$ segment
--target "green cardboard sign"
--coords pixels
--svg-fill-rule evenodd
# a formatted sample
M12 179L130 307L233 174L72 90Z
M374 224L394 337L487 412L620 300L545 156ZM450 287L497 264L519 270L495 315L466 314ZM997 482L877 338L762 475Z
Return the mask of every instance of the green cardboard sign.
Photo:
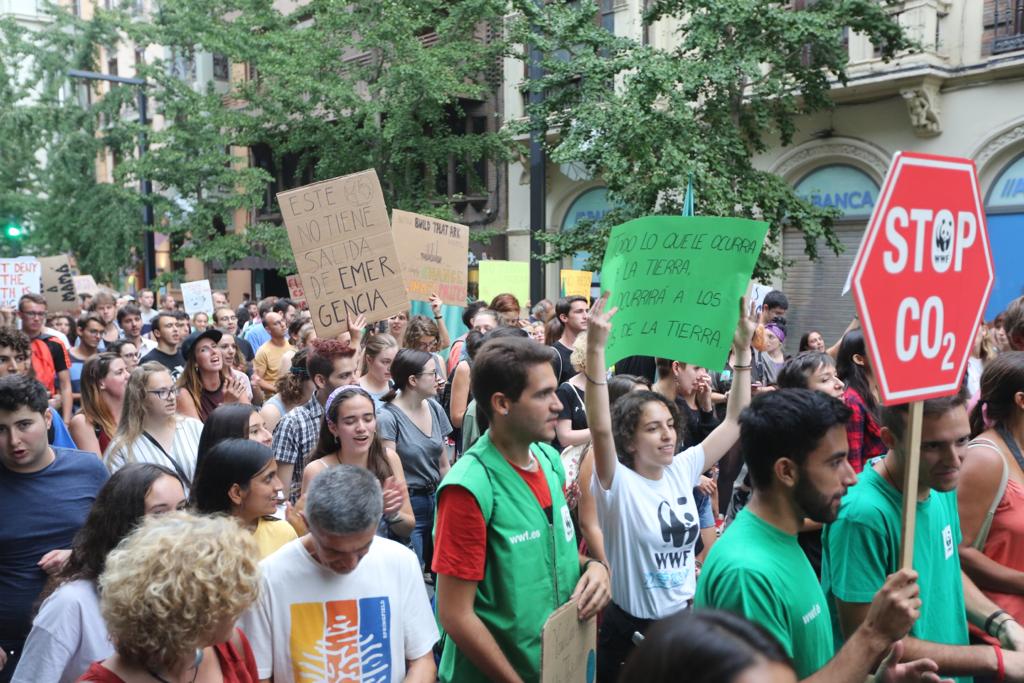
M610 365L623 358L634 355L664 357L717 370L726 362L739 314L739 301L745 292L768 231L768 223L744 219L717 217L650 216L633 220L612 229L602 268L602 290L610 292L609 307L618 306L607 346L606 359Z

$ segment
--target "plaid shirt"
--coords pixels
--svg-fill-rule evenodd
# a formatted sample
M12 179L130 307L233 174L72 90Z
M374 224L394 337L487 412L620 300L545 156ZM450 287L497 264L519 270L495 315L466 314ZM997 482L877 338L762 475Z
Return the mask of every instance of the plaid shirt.
M286 414L281 420L274 431L272 448L277 462L294 465L291 484L290 498L294 501L297 497L301 484L306 457L316 444L319 434L322 419L325 411L314 392L309 401Z
M852 411L852 415L847 423L848 459L854 470L859 474L863 469L866 462L880 455L884 455L888 450L881 438L880 433L881 427L876 417L871 413L863 399L854 389L846 388L843 395L843 400Z

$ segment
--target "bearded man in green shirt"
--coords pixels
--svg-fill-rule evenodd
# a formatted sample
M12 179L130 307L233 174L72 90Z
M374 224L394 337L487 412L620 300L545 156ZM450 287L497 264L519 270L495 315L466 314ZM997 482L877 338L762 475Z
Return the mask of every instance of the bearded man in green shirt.
M919 616L920 604L915 571L903 570L889 576L869 604L865 620L836 654L827 602L810 563L799 546L797 534L806 518L823 523L835 520L842 497L858 479L847 459L846 423L851 411L839 400L808 389L783 389L756 397L740 417L740 443L754 487L752 498L712 549L697 584L695 607L723 609L740 614L770 631L790 656L800 680L818 683L862 683L897 642L885 680L935 680L936 664L925 659L897 665L903 647L898 643Z

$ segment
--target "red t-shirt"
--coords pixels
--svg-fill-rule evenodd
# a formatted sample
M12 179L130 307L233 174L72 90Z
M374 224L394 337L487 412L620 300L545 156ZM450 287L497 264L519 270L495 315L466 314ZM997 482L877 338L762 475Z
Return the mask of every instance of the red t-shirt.
M235 629L236 634L242 646L243 652L239 653L230 641L215 645L214 649L220 665L224 683L257 683L259 679L253 651L244 633L239 629ZM89 668L78 680L79 682L104 683L124 683L123 679L113 672L106 668L99 662L94 662Z
M443 574L468 581L481 581L484 577L487 540L487 526L475 497L464 486L450 485L441 490L438 506L432 568L435 573ZM538 466L533 472L514 467L533 493L543 510L552 509L552 499L543 470Z

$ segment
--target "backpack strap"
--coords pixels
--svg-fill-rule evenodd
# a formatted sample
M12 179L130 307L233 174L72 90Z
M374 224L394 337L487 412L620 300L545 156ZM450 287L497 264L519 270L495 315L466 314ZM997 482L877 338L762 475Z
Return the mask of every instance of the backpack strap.
M968 448L988 448L996 452L999 456L1002 466L1001 479L996 494L989 506L981 527L971 546L979 551L983 551L994 517L997 508L1005 493L1009 476L1009 468L997 444L988 439L976 438L970 442Z

